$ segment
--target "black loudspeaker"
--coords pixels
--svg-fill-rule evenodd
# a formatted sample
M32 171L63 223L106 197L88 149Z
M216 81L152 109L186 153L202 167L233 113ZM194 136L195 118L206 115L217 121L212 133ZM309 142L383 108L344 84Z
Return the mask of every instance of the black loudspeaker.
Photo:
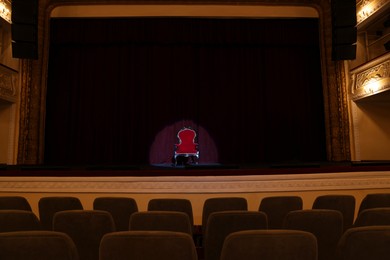
M13 0L11 4L12 6L12 13L11 18L12 22L11 27L12 49L12 54L14 58L37 59L38 57L38 0Z
M23 42L12 42L12 54L14 58L29 59L38 59L38 55L37 44L33 43Z
M332 53L332 59L335 60L352 60L356 59L356 45L335 45L337 46L333 46Z
M390 41L387 41L384 45L386 51L390 51Z
M357 39L357 28L355 27L342 27L338 28L334 28L332 37L332 41L333 45L348 45L356 43Z
M332 16L332 60L352 60L356 58L356 52L357 32L356 23L357 25L356 10L356 0L331 0Z

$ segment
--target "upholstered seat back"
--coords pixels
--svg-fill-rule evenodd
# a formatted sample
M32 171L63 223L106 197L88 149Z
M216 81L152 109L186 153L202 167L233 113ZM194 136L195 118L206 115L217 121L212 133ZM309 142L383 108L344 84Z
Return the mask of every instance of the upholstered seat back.
M99 197L94 200L93 205L94 210L101 210L108 211L112 215L115 225L117 231L128 231L130 217L133 213L138 212L138 207L137 203L134 198L122 197Z
M254 211L247 211L243 210L241 211L225 211L215 212L210 214L204 236L204 251L206 260L219 260L224 240L231 233L244 230L248 230L267 229L267 217L264 212Z
M190 220L192 226L193 224L193 211L191 201L187 199L173 198L159 198L157 199L151 199L148 204L148 211L173 211L182 212L186 213L189 216Z
M180 232L162 231L125 231L121 232L116 232L105 235L102 240L100 247L100 260L126 260L130 259L139 260L197 260L197 255L195 246L192 237L188 234Z
M374 208L366 209L359 213L354 223L354 227L365 226L386 225L390 225L390 207L388 208Z
M51 197L44 197L40 199L38 203L40 220L43 228L46 230L52 230L53 226L53 218L55 214L60 211L71 210L82 210L83 207L79 198L75 197L58 197L55 196Z
M338 241L343 233L343 218L342 213L336 210L318 209L309 209L307 210L298 210L289 212L285 218L284 229L300 230L310 232L316 236L318 245L318 260L334 260Z
M358 214L360 214L363 210L372 208L389 207L390 207L390 193L373 193L371 194L367 194L363 199L359 207Z
M343 235L340 240L338 245L337 256L336 260L388 260L390 255L390 226L366 226L364 227L356 227L348 229Z
M110 213L106 211L92 210L69 210L56 213L53 220L53 227L54 231L66 233L74 242L77 248L81 260L99 260L99 247L102 237L106 234L115 231L115 227L114 222Z
M297 196L272 196L270 197L266 197L261 200L259 207L259 211L265 212L268 218L268 229L278 229L283 228L283 224L285 216L291 211L296 210L301 210L303 206L303 201L301 197Z
M60 232L46 231L19 231L13 232L0 233L0 259L3 260L77 260L79 259L76 247L71 238L65 234Z
M178 154L198 154L197 143L195 143L196 133L193 129L187 128L183 128L178 132L177 136L179 140L179 144L176 144L176 149L175 153Z
M241 231L230 234L226 239L224 243L221 256L221 260L285 260L317 260L317 244L315 236L309 232L294 230L280 230L259 230Z
M23 210L32 211L31 206L26 198L25 198L21 196L0 196L0 210L10 210L8 209Z
M129 230L158 231L170 231L188 233L186 234L192 235L192 226L190 222L189 216L183 212L167 211L145 211L143 212L138 212L131 215L129 226Z
M246 198L242 197L218 197L214 198L210 198L206 199L203 205L202 218L202 229L204 234L207 225L208 219L211 213L216 212L222 211L239 210L248 210L248 204Z
M0 232L24 231L33 230L41 230L41 224L39 220L35 214L31 211L19 210L0 210Z
M345 195L333 194L331 195L322 195L317 197L313 203L312 209L330 209L337 210L341 212L343 216L343 220L344 230L346 230L352 226L354 221L355 213L355 208L356 200L353 195Z

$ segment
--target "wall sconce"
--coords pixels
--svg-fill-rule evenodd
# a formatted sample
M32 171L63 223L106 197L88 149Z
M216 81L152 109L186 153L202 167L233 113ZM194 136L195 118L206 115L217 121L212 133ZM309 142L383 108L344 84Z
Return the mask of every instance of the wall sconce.
M9 23L11 23L11 3L7 0L0 0L0 17Z
M376 75L373 79L372 77L369 81L368 80L364 86L364 90L366 94L376 94L381 88L381 84L380 86L379 80L382 78L381 75Z
M358 13L358 18L360 18L360 20L363 20L367 18L373 13L373 9L374 9L371 4L369 0L363 0L361 4L361 8L359 12Z

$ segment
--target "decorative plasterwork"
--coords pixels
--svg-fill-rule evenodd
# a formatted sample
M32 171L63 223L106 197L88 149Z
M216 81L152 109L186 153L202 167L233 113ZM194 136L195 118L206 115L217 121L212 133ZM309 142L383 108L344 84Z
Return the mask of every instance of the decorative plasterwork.
M358 25L367 19L375 14L380 10L383 10L385 6L390 4L389 0L361 0L357 5L357 23Z
M0 17L9 23L12 23L11 18L11 2L8 0L1 0L0 3Z
M366 64L363 66L351 71L352 83L351 89L352 99L355 100L374 95L390 89L390 53L387 54Z
M385 171L380 171L376 172L356 172L308 174L270 175L238 176L207 176L141 177L96 177L92 178L88 177L0 177L0 190L4 192L27 193L84 193L145 194L149 193L168 194L188 194L243 193L282 192L345 190L376 189L390 189L390 173Z
M17 98L17 73L7 68L0 65L0 99L6 100L8 101L15 102Z

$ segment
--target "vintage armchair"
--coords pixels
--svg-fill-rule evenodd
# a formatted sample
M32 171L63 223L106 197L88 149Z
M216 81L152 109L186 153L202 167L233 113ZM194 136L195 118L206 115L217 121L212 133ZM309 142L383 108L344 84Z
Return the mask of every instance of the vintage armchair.
M198 163L199 155L199 150L198 143L196 143L196 139L197 135L196 131L188 127L184 127L177 133L177 137L180 143L176 144L175 143L174 156L174 161L175 165L180 164L194 163L196 164Z

